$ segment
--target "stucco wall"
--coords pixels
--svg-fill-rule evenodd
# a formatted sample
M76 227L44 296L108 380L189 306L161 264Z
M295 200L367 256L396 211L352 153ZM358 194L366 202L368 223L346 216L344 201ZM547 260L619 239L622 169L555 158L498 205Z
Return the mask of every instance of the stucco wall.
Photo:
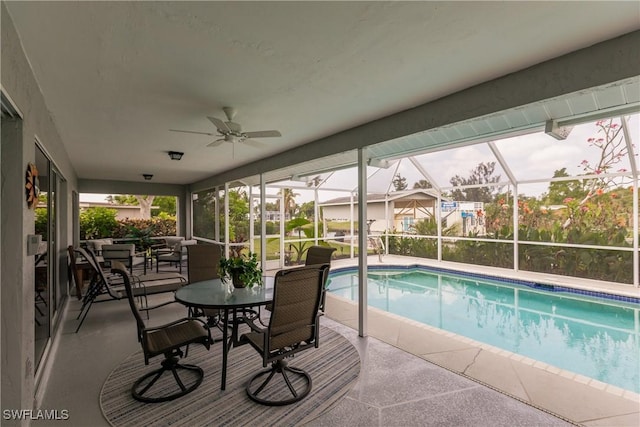
M71 239L71 201L70 192L77 187L76 175L31 69L4 3L0 5L1 28L1 80L2 90L12 101L22 115L23 120L3 121L2 131L1 168L2 181L0 221L2 241L1 263L2 267L0 325L2 388L1 409L30 409L34 407L34 398L36 394L34 350L34 288L33 257L26 255L26 236L34 232L34 211L27 208L24 189L24 177L27 164L35 161L35 140L37 139L53 162L66 182L60 190L66 192L59 197L62 204L58 218L60 247L64 248ZM2 420L3 425L9 425L15 421ZM44 362L41 369L46 369Z

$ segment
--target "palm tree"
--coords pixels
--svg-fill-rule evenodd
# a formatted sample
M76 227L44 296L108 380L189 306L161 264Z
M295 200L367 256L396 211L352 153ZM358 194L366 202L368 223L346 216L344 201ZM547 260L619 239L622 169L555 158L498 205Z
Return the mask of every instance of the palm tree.
M277 194L281 196L281 200L284 200L284 204L285 218L287 217L287 213L289 214L289 218L292 218L295 211L297 205L295 201L295 197L301 195L298 193L294 193L292 189L288 188L282 188Z

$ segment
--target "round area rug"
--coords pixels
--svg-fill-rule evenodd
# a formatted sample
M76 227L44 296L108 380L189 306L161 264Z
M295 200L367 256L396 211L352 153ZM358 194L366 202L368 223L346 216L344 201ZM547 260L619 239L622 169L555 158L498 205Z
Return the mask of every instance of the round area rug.
M141 350L126 358L108 377L100 393L100 406L105 417L112 426L160 426L169 425L178 426L267 425L290 426L302 424L310 421L331 408L344 397L356 380L360 371L360 360L357 350L345 337L327 327L321 327L318 348L300 352L288 360L290 365L306 370L312 377L312 389L309 395L299 402L290 405L278 407L260 405L250 400L246 394L245 385L253 374L263 369L261 357L249 344L229 350L226 391L220 390L221 380L222 352L221 343L214 344L208 352L202 345L190 346L188 357L184 358L183 362L201 367L205 374L202 384L193 392L169 402L155 403L142 403L133 399L130 390L136 379L160 366L162 355L152 359L146 367Z

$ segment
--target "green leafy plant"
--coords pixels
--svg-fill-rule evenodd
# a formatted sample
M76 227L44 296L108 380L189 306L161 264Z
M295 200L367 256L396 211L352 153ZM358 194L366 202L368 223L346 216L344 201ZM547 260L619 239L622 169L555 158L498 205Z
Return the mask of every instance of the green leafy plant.
M124 237L135 239L135 244L137 249L140 250L145 251L151 247L154 241L150 238L153 236L154 230L153 225L143 229L134 226L130 226L129 233Z
M262 286L262 276L263 272L258 263L257 255L251 252L247 255L243 254L237 257L221 258L219 265L219 273L223 282L226 283L231 279L235 287L252 287L255 285Z
M114 209L99 207L94 207L96 208L83 209L80 214L80 224L81 238L88 239L94 239L108 237L113 237L113 231L117 228L118 224L116 217L117 211Z

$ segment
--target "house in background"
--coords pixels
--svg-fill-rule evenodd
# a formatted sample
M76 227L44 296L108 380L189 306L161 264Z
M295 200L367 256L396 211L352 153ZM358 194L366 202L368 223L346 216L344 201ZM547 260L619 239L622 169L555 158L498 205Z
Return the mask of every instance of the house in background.
M367 199L367 216L369 221L373 221L370 228L371 233L380 233L394 229L399 232L408 232L415 222L423 219L435 217L437 202L437 191L429 189L419 189L410 191L393 192L386 194L368 194ZM355 216L350 213L358 211L357 196L352 197L339 197L322 202L318 205L322 210L322 216L325 220L346 221Z
M117 205L105 202L79 202L79 207L81 211L86 209L90 209L100 207L116 210L116 219L120 220L128 218L131 219L145 219L142 213L142 208L138 205Z
M415 233L414 225L419 221L436 217L436 209L438 201L437 191L430 189L418 189L410 191L393 192L386 194L369 194L367 198L367 215L370 222L370 233L381 234L388 230L394 230L399 233ZM471 233L479 235L486 235L486 230L483 218L483 202L460 202L441 197L440 201L444 219L443 228L457 227L457 235L467 235ZM322 210L322 216L325 220L336 221L348 221L353 217L351 212L357 212L358 206L356 197L339 197L320 203L319 206Z

